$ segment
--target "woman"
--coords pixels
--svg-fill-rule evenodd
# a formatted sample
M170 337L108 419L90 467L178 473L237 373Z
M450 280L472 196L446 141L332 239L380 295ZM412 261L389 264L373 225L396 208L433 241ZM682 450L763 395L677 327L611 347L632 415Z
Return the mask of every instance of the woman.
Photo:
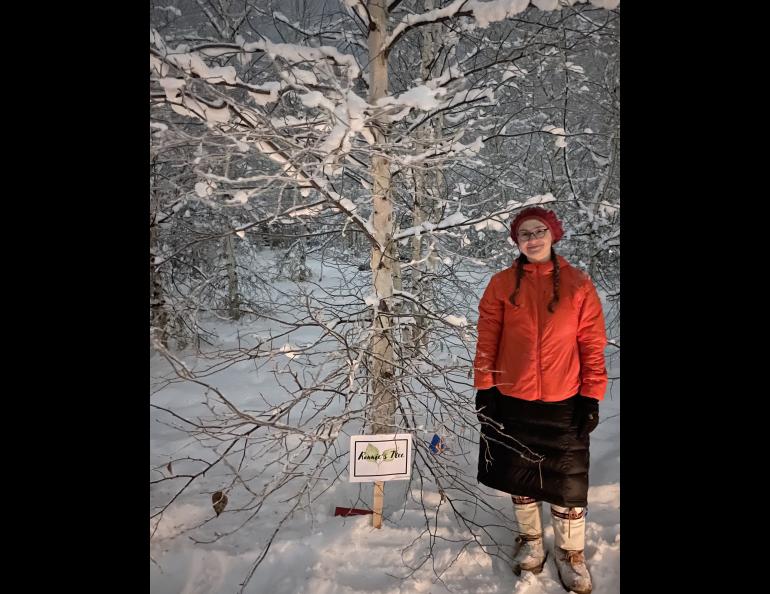
M590 594L593 584L584 560L585 512L587 501L589 458L589 434L598 424L598 401L603 399L607 384L604 351L607 342L600 300L590 278L555 253L552 246L560 240L564 230L554 212L538 207L522 209L512 223L511 236L522 253L511 267L493 276L479 304L478 340L474 366L474 387L478 389L476 401L481 427L478 479L482 484L511 494L519 533L513 560L514 571L541 572L548 554L544 551L541 514L542 500L550 503L555 539L555 561L563 587L579 594Z

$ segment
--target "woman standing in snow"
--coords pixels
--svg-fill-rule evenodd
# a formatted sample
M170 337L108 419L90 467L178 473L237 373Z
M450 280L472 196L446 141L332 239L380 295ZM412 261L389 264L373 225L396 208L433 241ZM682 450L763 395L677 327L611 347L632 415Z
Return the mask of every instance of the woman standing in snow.
M543 500L550 504L555 543L554 555L559 576L565 588L579 594L589 594L592 589L591 577L584 560L585 514L587 503L589 456L589 434L598 424L598 401L603 399L607 384L604 351L607 342L601 304L595 288L588 276L557 255L552 247L563 236L563 228L554 212L538 207L522 209L512 223L511 236L522 252L514 265L492 277L479 304L478 341L474 364L475 373L476 405L481 426L478 480L488 486L511 494L519 533L513 559L514 572L518 575L524 570L539 573L545 564L541 512Z

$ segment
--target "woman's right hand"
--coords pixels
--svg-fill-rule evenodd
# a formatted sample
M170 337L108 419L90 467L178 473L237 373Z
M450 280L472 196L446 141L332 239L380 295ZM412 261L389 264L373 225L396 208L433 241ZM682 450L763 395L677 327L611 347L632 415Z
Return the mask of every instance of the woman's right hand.
M477 391L475 401L477 417L482 424L487 423L489 419L497 419L497 406L499 395L499 390L494 386L487 389L481 389Z

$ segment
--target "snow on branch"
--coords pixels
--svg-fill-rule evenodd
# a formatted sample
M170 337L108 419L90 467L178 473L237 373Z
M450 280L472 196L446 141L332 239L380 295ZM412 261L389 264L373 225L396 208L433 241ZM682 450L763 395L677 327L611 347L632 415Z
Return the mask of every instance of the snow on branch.
M485 28L491 23L504 20L522 12L529 6L529 0L456 0L447 6L427 11L421 14L411 14L404 18L385 39L380 51L388 51L395 41L412 28L460 17L473 17L478 27ZM532 4L539 9L545 11L551 11L558 8L560 0L532 0ZM600 8L613 9L619 5L619 0L590 0L591 4ZM566 0L566 4L572 5L578 2L584 2L588 0Z
M330 46L310 47L295 44L273 43L268 40L261 40L249 43L243 43L242 48L244 52L264 51L272 59L279 56L291 63L318 62L330 60L342 66L346 66L348 78L352 80L359 77L361 73L361 68L353 55L345 54Z
M446 230L452 228L459 228L472 226L498 216L507 214L514 210L527 206L535 204L543 204L554 201L555 197L550 193L545 193L547 194L534 196L530 198L523 204L513 201L509 202L506 208L497 211L493 213L482 215L477 217L469 218L458 211L446 217L436 224L429 221L425 221L419 225L404 229L392 236L395 241L413 236L419 236L423 233L431 233Z
M268 40L261 40L241 44L233 43L209 43L192 48L182 44L175 49L167 48L158 33L151 30L151 42L158 48L154 53L189 73L193 73L205 79L222 77L225 81L234 82L235 69L229 66L212 69L204 64L198 53L213 57L226 54L264 52L272 59L280 57L293 64L312 62L322 62L330 60L339 65L347 68L347 75L350 80L358 78L361 74L361 67L353 55L343 53L331 46L309 47L295 44L275 43Z

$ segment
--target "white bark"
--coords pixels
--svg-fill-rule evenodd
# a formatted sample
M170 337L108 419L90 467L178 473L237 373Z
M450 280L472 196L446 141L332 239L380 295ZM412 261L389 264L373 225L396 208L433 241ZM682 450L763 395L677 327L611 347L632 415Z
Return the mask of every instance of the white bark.
M375 119L372 126L372 132L380 151L373 154L371 168L373 183L373 207L372 224L378 245L374 245L370 262L375 293L378 299L377 313L374 323L371 364L373 396L371 414L373 433L395 432L394 415L396 406L393 379L394 374L393 349L389 300L393 294L393 259L389 257L393 231L393 207L390 194L390 173L388 161L382 154L387 137L385 124ZM380 50L387 31L387 0L371 0L367 3L371 21L368 43L370 65L369 76L370 94L367 102L374 104L388 93L388 76L387 55ZM383 252L379 246L385 246Z

